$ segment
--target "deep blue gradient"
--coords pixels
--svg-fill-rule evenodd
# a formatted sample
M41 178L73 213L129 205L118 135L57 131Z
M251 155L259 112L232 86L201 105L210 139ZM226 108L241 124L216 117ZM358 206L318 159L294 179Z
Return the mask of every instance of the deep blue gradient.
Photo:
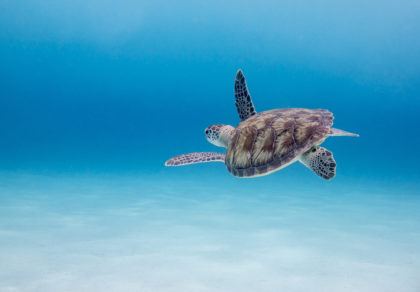
M243 1L64 1L23 1L0 0L0 183L1 223L0 262L3 255L15 268L0 267L0 278L10 291L54 291L58 282L42 278L51 270L70 274L59 291L70 291L94 286L110 275L109 286L116 291L131 291L141 286L146 291L266 291L280 291L272 287L281 287L287 291L316 291L313 286L319 286L320 291L376 291L369 283L389 279L378 291L399 287L399 291L418 291L420 282L413 273L420 268L420 207L420 156L417 152L420 144L420 2L416 1ZM330 182L324 181L298 163L270 176L247 180L233 178L221 163L196 165L179 168L164 168L164 161L176 155L196 151L224 151L206 142L203 131L207 126L220 123L235 125L239 122L234 104L233 81L239 67L243 70L257 111L286 107L325 108L335 113L334 127L360 134L360 138L336 137L328 139L323 145L334 153L337 164L337 176ZM130 247L146 256L149 266L166 267L162 282L177 284L162 286L136 277L136 273L159 274L147 269L135 272L125 288L119 284L126 279L111 269L94 275L95 267L83 264L90 259L82 256L79 265L86 275L73 275L76 263L63 261L46 263L38 273L41 283L27 276L20 282L14 280L31 271L18 268L26 261L18 256L24 250L35 267L47 253L49 236L62 238L55 243L63 245L55 251L60 256L78 254L78 246L87 235L92 241L85 246L87 255L94 249L94 241L118 235L122 229L124 241L111 243L114 249L101 248L97 264L110 268L115 263L107 260L115 254L130 257ZM310 240L302 242L302 250L316 246L308 258L301 254L275 264L262 257L264 248L278 255L297 243L309 233ZM168 256L180 256L169 266L150 255L159 254L155 248L171 244L170 236L176 236L178 245L195 246L191 256L187 250L166 250ZM186 267L185 271L202 271L182 283L171 278L171 271L177 270L177 261L196 255L200 263ZM320 261L332 267L321 272L327 274L339 268L335 264L341 259L342 274L313 281L317 276L305 271L316 268L318 260L311 257L319 252ZM248 252L257 252L250 265L260 265L261 277L241 285L240 279L256 271L239 260ZM218 260L230 254L239 266L229 266L224 276L217 274ZM190 224L190 228L182 229L184 241L169 231ZM333 255L321 256L330 250L330 240L339 244ZM367 266L365 260L374 250L377 240L383 240ZM258 232L266 234L270 246L264 246ZM212 255L199 248L206 243L211 247ZM400 270L382 270L382 266L399 266ZM364 247L350 245L351 237ZM59 228L70 231L66 240ZM36 241L35 246L16 243ZM213 271L204 270L210 260ZM155 235L156 229L169 236ZM275 281L276 277L284 280L282 285ZM290 263L292 270L281 270ZM225 218L214 223L211 218ZM399 275L392 281L393 272Z
M380 171L390 177L404 173L418 173L418 155L411 155L419 141L417 117L420 112L420 40L417 36L420 26L418 15L420 5L414 1L405 4L379 1L358 1L348 4L331 2L315 3L298 2L236 3L226 4L222 2L138 3L134 1L113 2L91 1L88 5L83 1L26 1L25 5L10 1L1 1L0 24L1 85L0 89L1 167L7 169L46 169L50 167L62 169L127 169L160 168L166 158L181 152L214 149L205 142L202 130L212 123L227 123L236 125L238 121L233 102L233 79L238 68L243 69L258 111L282 107L328 108L336 115L336 127L360 133L361 139L340 138L328 142L339 155L337 160L357 163L361 175Z

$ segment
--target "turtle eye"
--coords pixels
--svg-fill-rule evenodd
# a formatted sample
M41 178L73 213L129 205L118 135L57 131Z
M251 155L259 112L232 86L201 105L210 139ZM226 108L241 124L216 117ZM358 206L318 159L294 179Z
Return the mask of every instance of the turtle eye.
M313 147L312 152L315 152L316 150L316 148L314 148Z
M208 134L209 132L209 130L206 130L205 133Z

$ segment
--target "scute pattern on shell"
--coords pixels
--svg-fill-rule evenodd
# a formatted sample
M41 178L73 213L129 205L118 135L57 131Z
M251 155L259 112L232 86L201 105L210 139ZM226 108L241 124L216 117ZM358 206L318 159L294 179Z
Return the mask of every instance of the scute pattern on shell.
M310 110L312 109L288 108L290 109L278 109L259 113L240 123L236 128L228 147L225 163L229 171L234 175L240 177L247 177L261 175L275 170L292 161L295 157L308 150L314 145L326 138L333 123L333 114L327 110L319 109Z

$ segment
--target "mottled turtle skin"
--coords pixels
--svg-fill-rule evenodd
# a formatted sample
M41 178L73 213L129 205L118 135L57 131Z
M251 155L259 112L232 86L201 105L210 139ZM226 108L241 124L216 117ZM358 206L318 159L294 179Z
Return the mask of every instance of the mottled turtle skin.
M286 108L288 109L277 109L258 113L239 123L232 134L232 138L228 146L225 162L227 168L234 176L241 177L253 177L267 174L282 168L295 161L299 155L309 150L312 146L321 144L328 135L333 122L333 114L327 110L321 109Z

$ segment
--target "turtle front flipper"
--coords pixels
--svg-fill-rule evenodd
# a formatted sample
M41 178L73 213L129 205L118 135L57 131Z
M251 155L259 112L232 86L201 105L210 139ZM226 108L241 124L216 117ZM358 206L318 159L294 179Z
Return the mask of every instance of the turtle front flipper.
M195 152L193 153L183 154L172 158L165 162L165 166L179 166L193 164L197 163L212 162L224 162L225 160L225 154L221 153L211 152Z
M302 163L313 171L319 176L327 180L332 179L335 175L336 164L332 154L333 153L322 147L317 146L313 146L311 149L301 155L299 159Z
M251 97L248 91L245 78L243 72L239 69L236 75L234 87L235 91L235 103L241 122L256 114L255 108L254 108Z

